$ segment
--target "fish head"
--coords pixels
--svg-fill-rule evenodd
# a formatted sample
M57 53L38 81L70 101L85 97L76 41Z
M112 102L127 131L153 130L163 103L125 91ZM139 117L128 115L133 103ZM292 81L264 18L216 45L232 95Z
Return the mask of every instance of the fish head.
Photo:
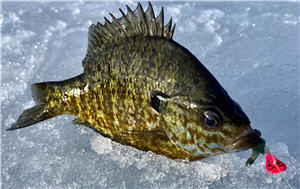
M198 95L196 99L192 94L184 93L169 96L161 94L156 94L156 108L161 116L162 124L165 131L170 140L184 151L196 157L207 157L213 155L238 151L246 150L255 146L261 142L260 131L251 128L249 119L242 109L240 105L231 99L225 90L219 84L218 87L213 87L212 89L206 88L205 92L202 91L202 95Z

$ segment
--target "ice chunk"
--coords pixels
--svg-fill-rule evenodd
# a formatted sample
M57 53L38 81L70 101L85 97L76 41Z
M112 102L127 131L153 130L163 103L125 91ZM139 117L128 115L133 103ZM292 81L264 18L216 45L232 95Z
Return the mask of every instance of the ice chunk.
M112 150L111 140L102 136L98 135L94 135L91 139L90 141L91 145L91 147L96 153L101 154L105 154L111 152Z

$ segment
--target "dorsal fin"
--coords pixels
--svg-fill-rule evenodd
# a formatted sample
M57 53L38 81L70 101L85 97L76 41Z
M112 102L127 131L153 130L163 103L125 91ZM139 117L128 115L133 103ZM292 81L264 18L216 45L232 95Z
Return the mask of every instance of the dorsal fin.
M146 11L143 10L142 5L138 2L137 8L133 12L126 4L127 10L127 15L120 9L122 17L118 18L114 17L111 13L109 13L112 18L111 22L104 16L105 22L103 26L101 23L93 24L89 27L88 38L88 48L86 57L83 62L83 66L84 68L88 61L84 61L91 55L92 55L95 49L104 47L107 44L119 41L123 39L140 35L147 36L151 36L162 37L168 39L172 39L175 27L175 23L172 29L172 18L164 27L164 15L163 6L160 14L156 18L153 9L152 4L148 1L148 7Z

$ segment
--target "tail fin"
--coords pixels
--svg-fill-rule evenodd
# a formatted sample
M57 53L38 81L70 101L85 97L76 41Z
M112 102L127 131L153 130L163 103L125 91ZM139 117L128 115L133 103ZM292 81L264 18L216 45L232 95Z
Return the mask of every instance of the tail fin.
M33 107L24 111L16 123L15 123L9 128L6 130L13 130L22 128L27 127L44 120L49 119L59 114L54 111L46 108L49 106L47 106L46 97L51 87L47 82L45 83L37 83L32 85L32 95L37 104Z

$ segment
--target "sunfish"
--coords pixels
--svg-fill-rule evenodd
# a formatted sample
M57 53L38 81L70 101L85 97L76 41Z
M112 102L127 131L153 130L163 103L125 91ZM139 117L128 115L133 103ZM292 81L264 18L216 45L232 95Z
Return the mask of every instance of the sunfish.
M24 111L17 121L8 130L20 129L62 114L69 114L75 116L75 123L90 127L107 137L122 144L129 145L144 151L152 151L158 154L174 159L188 159L192 161L219 154L245 150L255 147L262 142L261 133L257 130L251 128L249 119L238 103L233 100L215 78L192 53L172 39L176 27L172 23L172 18L165 26L163 8L156 18L150 2L145 12L139 2L137 7L133 12L127 5L127 15L120 9L122 14L121 18L115 18L111 13L112 21L105 18L105 24L98 23L89 27L88 38L88 47L86 55L82 62L84 72L78 76L63 81L36 83L32 85L32 92L36 105Z

